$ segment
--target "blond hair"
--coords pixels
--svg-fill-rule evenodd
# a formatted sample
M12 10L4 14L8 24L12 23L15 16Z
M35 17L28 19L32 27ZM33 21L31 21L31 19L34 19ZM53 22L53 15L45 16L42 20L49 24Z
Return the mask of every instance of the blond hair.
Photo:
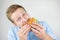
M6 14L7 12L7 18L12 22L14 22L11 18L12 13L14 12L19 8L25 9L23 10L26 11L25 8L20 5L16 4L14 4L9 7L8 8Z

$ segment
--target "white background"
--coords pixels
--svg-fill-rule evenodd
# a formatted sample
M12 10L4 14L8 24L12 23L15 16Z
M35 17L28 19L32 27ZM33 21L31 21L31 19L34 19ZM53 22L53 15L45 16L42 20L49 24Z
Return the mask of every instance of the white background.
M43 21L47 22L50 26L53 32L54 34L55 32L55 34L59 39L60 37L60 0L0 0L0 40L9 40L7 38L8 34L7 36L9 28L12 26L13 26L9 20L7 19L6 15L6 11L8 7L12 4L16 4L16 3L21 5L24 6L27 11L31 17L34 17L41 21Z

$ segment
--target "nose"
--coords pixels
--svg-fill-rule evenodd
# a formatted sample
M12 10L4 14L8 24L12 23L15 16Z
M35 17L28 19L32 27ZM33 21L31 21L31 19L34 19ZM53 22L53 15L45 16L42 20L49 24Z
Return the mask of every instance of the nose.
M22 23L25 24L26 24L27 20L26 18L22 17Z
M26 21L26 18L22 17L22 21Z

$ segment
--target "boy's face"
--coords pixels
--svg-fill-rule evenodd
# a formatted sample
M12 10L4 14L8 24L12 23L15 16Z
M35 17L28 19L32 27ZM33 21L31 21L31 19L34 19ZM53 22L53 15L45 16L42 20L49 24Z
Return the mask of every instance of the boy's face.
M14 12L13 13L11 16L12 21L13 20L15 25L21 27L25 24L26 24L27 20L31 17L23 10L25 9L19 8Z

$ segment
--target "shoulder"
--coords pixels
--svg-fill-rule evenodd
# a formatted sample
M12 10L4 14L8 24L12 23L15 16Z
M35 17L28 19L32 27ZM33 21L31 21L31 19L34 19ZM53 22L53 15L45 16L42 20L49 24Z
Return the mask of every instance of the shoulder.
M19 39L17 35L18 29L19 31L18 27L14 26L15 27L10 27L9 31L8 32L8 39L11 40L15 40Z
M46 30L50 29L50 27L47 22L43 21L38 21L38 24L42 25Z
M38 25L39 24L43 26L47 26L48 25L47 22L43 21L38 21Z
M12 27L10 27L9 31L8 29L8 34L14 34L20 29L18 27L14 26Z

